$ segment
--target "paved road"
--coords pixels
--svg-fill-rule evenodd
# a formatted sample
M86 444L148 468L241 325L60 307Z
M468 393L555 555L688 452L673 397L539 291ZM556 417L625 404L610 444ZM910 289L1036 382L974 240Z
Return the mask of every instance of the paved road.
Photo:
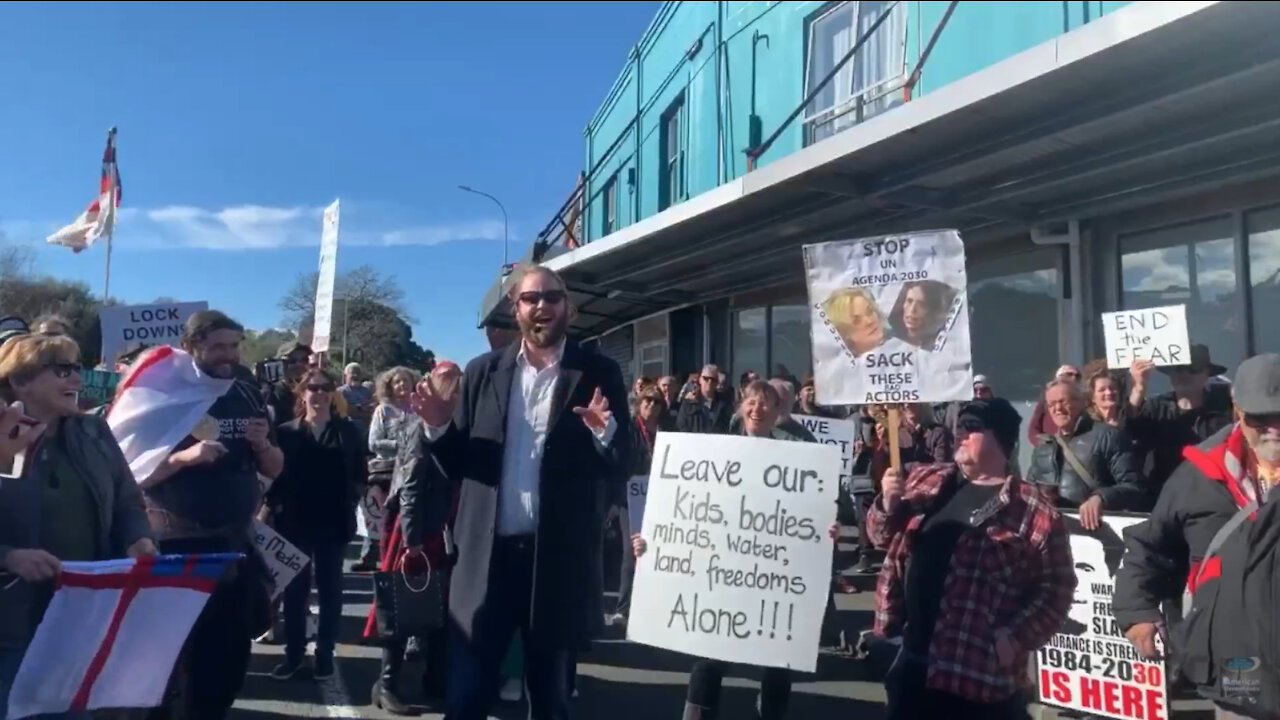
M281 684L267 675L282 656L281 646L256 644L250 675L230 720L259 720L267 718L392 718L370 706L369 692L379 670L379 649L358 641L372 593L369 576L348 574L345 580L344 615L338 652L338 676L322 684L305 677ZM578 717L588 720L657 720L680 718L691 658L627 642L621 629L616 629L580 659ZM800 676L794 685L791 718L851 718L878 720L882 717L884 694L880 683L859 680L859 665L845 657L823 654L816 673ZM874 577L859 577L854 580L862 592L836 596L842 626L852 630L871 626ZM725 679L723 718L753 718L757 678L749 669ZM1213 716L1199 703L1176 703L1175 720L1197 720ZM499 720L526 720L527 711L522 703L502 704L495 712ZM1051 711L1037 711L1035 715L1046 720L1054 716ZM423 718L440 718L438 714L427 712ZM844 553L853 547L842 545Z

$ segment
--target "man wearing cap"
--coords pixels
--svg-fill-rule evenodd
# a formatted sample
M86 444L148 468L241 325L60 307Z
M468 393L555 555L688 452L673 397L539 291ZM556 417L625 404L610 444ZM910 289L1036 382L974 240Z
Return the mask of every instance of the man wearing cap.
M1220 569L1215 558L1199 567L1213 538L1238 510L1256 498L1260 502L1275 483L1280 462L1280 354L1263 354L1248 359L1238 367L1232 393L1234 400L1234 421L1201 444L1184 449L1185 460L1168 479L1148 520L1125 530L1126 554L1116 578L1113 612L1116 620L1138 652L1149 659L1158 656L1154 638L1165 629L1160 603L1194 590L1195 584L1217 577Z
M1131 367L1132 388L1130 394L1129 421L1126 428L1140 447L1151 449L1153 462L1149 478L1151 487L1157 492L1182 461L1183 448L1201 443L1232 423L1230 388L1222 385L1210 385L1210 378L1224 374L1226 368L1211 361L1209 350L1205 345L1195 344L1190 347L1190 364L1158 368L1168 378L1173 390L1150 399L1145 396L1151 371L1156 368L1150 360L1136 360Z
M886 720L935 718L999 720L1028 717L1022 690L1030 653L1044 645L1068 617L1076 581L1067 531L1061 515L1032 487L1009 472L1008 458L1017 441L1020 417L1006 400L970 402L959 415L954 464L916 465L904 482L896 469L887 469L867 520L868 533L876 546L888 549L879 580L873 637L902 643L885 682L888 700Z
M292 389L307 369L312 353L311 347L295 340L281 344L276 357L284 362L284 378L272 385L269 401L273 415L273 421L277 425L292 421L294 417L295 397Z

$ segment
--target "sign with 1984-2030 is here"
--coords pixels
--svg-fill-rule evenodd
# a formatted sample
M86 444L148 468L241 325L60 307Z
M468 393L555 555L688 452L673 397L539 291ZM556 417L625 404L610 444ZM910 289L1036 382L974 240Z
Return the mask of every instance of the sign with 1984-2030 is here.
M633 641L701 657L740 663L812 671L816 668L821 624L830 587L833 544L826 531L836 517L841 460L837 446L737 436L716 436L663 432L657 436L641 533L647 550L637 561L627 638Z

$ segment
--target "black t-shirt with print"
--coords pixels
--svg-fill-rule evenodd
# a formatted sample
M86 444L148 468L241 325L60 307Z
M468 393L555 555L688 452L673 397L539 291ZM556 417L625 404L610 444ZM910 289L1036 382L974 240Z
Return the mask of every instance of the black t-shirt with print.
M256 385L238 379L226 393L213 404L207 414L218 422L219 430L218 441L227 448L227 453L214 462L182 469L167 480L146 491L147 498L156 506L188 522L193 522L206 529L217 529L239 526L248 527L259 505L261 492L254 455L246 436L247 425L255 418L267 419L266 405ZM175 448L175 452L195 444L194 438L188 437ZM272 432L271 443L276 443Z

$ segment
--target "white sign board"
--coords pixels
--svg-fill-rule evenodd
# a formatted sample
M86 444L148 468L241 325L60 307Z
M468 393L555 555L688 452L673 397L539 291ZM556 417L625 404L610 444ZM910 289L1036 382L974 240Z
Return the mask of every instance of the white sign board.
M255 519L251 535L256 550L266 566L272 580L271 596L275 600L309 561L309 557L298 548L290 543L272 528Z
M627 638L633 641L696 656L746 664L812 671L816 668L821 624L830 587L833 546L826 529L835 521L840 464L839 451L833 446L770 439L661 432L658 436L650 475L643 533L647 550L637 561Z
M845 419L834 419L793 413L792 417L803 425L820 443L836 446L840 450L841 462L840 482L843 486L850 487L854 457L854 444L857 437L857 429L854 421Z
M98 312L102 336L101 357L109 369L113 368L116 356L130 344L139 343L148 347L158 345L178 346L188 317L196 312L208 309L208 303L202 301L104 307Z
M641 532L649 482L649 477L641 475L629 478L627 482L627 507L630 532L634 534Z
M967 401L973 398L964 244L956 230L940 230L808 245L803 248L810 306L815 380L817 402L826 405Z
M1184 304L1161 307L1103 313L1101 319L1103 327L1108 367L1112 369L1128 369L1135 360L1150 360L1157 366L1176 366L1190 363L1190 346Z
M312 340L310 345L314 352L327 352L330 346L332 310L336 270L336 259L338 248L339 216L339 201L336 200L324 210L320 253L319 274L316 293Z
M1099 530L1091 533L1083 530L1075 513L1063 513L1069 529L1072 555L1076 566L1077 586L1069 616L1064 628L1036 653L1039 695L1042 703L1074 710L1089 715L1126 720L1164 720L1169 717L1170 709L1165 685L1166 669L1163 661L1153 662L1142 660L1126 639L1113 618L1111 600L1114 593L1114 577L1124 553L1122 534L1124 528L1142 521L1142 517L1107 516Z

